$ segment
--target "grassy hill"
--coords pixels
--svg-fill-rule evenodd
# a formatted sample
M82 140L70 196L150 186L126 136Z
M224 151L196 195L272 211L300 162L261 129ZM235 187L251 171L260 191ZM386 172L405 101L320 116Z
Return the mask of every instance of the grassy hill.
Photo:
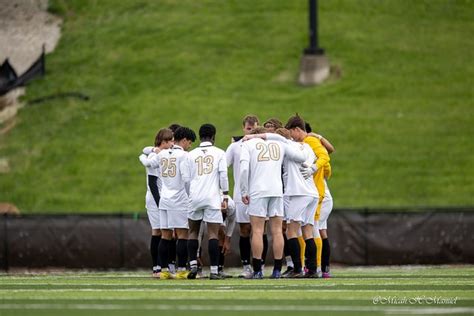
M51 3L51 11L64 17L62 37L55 52L47 57L47 76L28 87L26 100L61 92L80 91L92 97L88 102L71 99L55 100L21 110L17 127L0 139L0 156L9 158L12 172L0 175L0 200L15 203L26 213L56 212L137 211L144 209L145 173L137 158L142 147L152 143L157 129L175 122L198 129L201 123L212 122L218 127L217 145L226 148L231 135L240 135L241 119L246 113L254 113L262 119L275 116L284 121L297 111L337 147L332 157L333 175L330 183L336 207L473 205L474 180L474 63L473 1L320 1L320 43L325 49L332 65L343 73L317 88L304 88L295 84L302 50L307 46L307 2L279 0L251 1L216 1L56 0Z

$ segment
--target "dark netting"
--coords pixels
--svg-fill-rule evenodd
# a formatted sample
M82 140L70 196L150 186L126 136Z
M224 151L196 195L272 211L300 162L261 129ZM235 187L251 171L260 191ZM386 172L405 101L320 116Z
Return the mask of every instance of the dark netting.
M4 270L17 267L33 268L54 267L104 269L120 269L149 268L151 264L149 249L151 230L145 213L137 217L131 214L105 215L4 215L0 217L0 265ZM471 230L474 225L474 209L453 210L441 209L431 210L380 211L357 210L334 210L328 221L328 233L331 244L331 262L353 265L431 264L474 263L474 235ZM237 225L232 238L232 252L226 259L226 266L240 266L238 242L239 236ZM202 242L204 263L208 264L207 245L207 236ZM267 258L267 264L273 264L271 246Z

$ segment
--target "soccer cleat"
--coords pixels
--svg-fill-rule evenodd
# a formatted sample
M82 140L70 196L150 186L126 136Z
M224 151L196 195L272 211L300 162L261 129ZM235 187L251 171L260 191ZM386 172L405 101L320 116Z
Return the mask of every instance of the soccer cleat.
M176 274L175 279L188 279L188 276L189 272L185 270L181 271L177 271Z
M258 272L254 272L252 278L253 279L263 279L263 275L262 271L256 271Z
M288 273L285 278L302 278L304 277L304 273L302 272L297 272L293 271L289 273Z
M198 272L198 268L195 266L193 266L189 272L187 276L187 279L196 279L197 277Z
M197 274L197 278L199 279L204 277L203 275L202 266L199 265L198 267Z
M271 276L269 277L272 279L280 279L282 276L281 271L277 270L273 270L273 272Z
M241 278L250 279L254 276L253 275L251 268L244 268L242 272L238 277Z
M331 274L329 273L331 272L323 272L322 274L322 278L328 279L326 278L332 278Z
M286 271L281 274L283 275L281 275L283 278L287 276L285 275L287 275L295 269L292 267L287 267Z
M218 273L210 273L209 278L211 280L222 280L226 278L222 276Z
M224 278L233 278L233 276L224 272L225 271L219 271L218 274Z
M173 278L171 273L168 271L162 271L160 274L160 279L163 280L167 279L171 279Z
M318 278L318 276L317 272L311 271L309 271L305 273L303 278Z

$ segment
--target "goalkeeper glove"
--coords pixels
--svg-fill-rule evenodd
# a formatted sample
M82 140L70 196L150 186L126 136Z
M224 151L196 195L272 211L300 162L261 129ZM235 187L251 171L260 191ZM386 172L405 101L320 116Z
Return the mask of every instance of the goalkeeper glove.
M300 167L299 169L305 180L313 176L317 169L316 165L314 164L308 166L307 164L303 163Z

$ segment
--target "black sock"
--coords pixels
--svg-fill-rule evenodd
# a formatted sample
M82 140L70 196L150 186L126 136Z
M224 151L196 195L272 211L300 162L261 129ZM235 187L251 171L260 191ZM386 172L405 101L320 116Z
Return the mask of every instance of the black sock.
M266 257L268 250L268 238L266 234L264 234L263 237L263 243L262 260L262 265L266 264L265 263Z
M197 257L198 253L199 243L197 239L189 239L187 242L187 250L190 262L193 261L197 261Z
M282 267L282 259L274 259L274 270L273 268L274 272L276 270L281 271Z
M301 250L299 245L298 238L290 238L292 239L288 239L288 245L290 253L294 266L294 272L298 273L302 272L302 266L300 254Z
M159 244L158 250L161 261L162 269L164 268L167 269L168 267L169 249L169 245L171 241L162 238Z
M219 246L219 259L218 272L223 271L225 259L225 256L223 252L223 247L221 246Z
M288 244L288 240L285 233L284 235L283 233L284 243L284 256L287 257L285 256L289 256L291 255L289 249Z
M322 272L329 272L330 258L330 246L329 241L326 237L326 239L322 239L322 256L321 260Z
M152 259L153 268L154 270L155 266L159 265L161 266L158 253L158 249L161 238L161 236L156 236L152 235L151 237L150 244L150 252Z
M218 239L209 239L208 242L208 249L210 261L210 266L218 266L219 264L219 252Z
M187 241L186 239L178 239L176 250L177 254L177 267L180 268L186 268L186 265L188 260Z
M309 239L305 240L306 247L305 248L305 258L307 258L306 262L306 266L310 272L315 273L316 271L316 245L313 237Z
M175 264L176 262L177 251L176 246L176 241L174 238L170 240L169 247L168 263L171 264Z
M250 251L251 247L250 242L250 237L242 237L241 235L239 242L239 244L241 259L243 265L249 265L250 263Z
M261 271L261 265L262 261L263 260L254 258L252 259L253 267L254 272L258 272Z

